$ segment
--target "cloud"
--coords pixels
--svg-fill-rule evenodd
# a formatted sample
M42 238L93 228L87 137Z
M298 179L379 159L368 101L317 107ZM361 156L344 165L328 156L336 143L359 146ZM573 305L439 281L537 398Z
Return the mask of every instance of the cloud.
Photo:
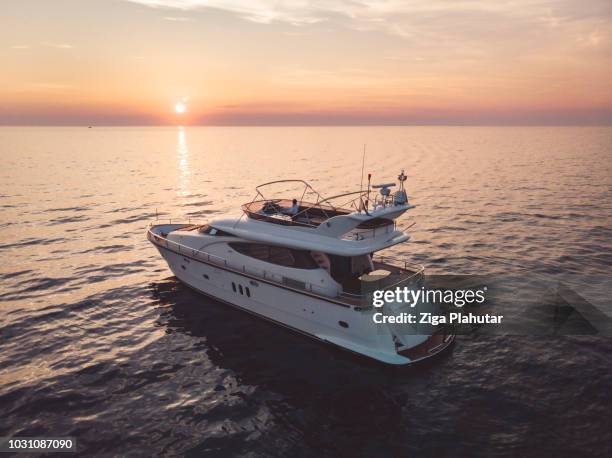
M300 25L312 24L339 18L345 19L351 27L361 30L382 29L401 35L410 36L410 25L423 20L447 19L453 17L464 18L471 14L477 17L489 16L494 17L521 18L543 23L551 27L556 27L567 21L592 17L610 17L612 13L612 3L608 0L590 0L579 2L572 0L524 0L520 1L506 0L414 0L410 1L404 0L297 0L289 1L267 0L126 0L151 7L187 11L210 8L232 12L247 20L261 23L284 22Z
M38 45L42 47L61 49L71 49L75 47L70 44L64 43L43 42ZM24 49L31 49L32 47L36 47L36 45L33 46L28 44L18 44L11 46L11 49L21 50Z
M585 45L591 47L595 47L599 46L603 39L602 35L599 32L595 31L590 33L586 36L583 36L579 37L579 41Z
M211 8L234 13L247 20L259 23L286 22L298 25L320 22L326 19L326 14L338 12L338 8L333 6L333 2L322 2L326 5L320 5L315 1L311 3L305 0L299 0L292 2L278 2L271 0L126 0L132 2L155 8L175 9L185 11ZM342 2L338 2L339 7L343 6Z
M500 0L297 0L290 1L273 0L123 0L153 8L184 13L179 16L168 15L166 19L187 17L190 12L210 9L228 12L247 21L263 24L289 24L305 28L325 23L328 30L341 30L383 34L403 41L408 48L404 51L388 50L386 60L421 62L415 57L426 56L431 63L442 60L459 62L507 61L518 56L545 57L558 53L560 47L566 46L567 50L588 47L600 53L612 53L612 48L603 45L605 37L592 31L612 29L612 1L608 0Z
M73 86L69 84L49 82L36 82L34 83L30 83L28 86L31 88L39 89L44 90L62 90L72 88Z
M552 9L548 9L547 14L538 18L540 22L551 28L555 28L561 26L564 22L569 20L571 18L567 17L555 16L552 13Z
M44 42L40 44L45 47L53 48L58 49L72 49L74 46L70 44L64 43L63 43Z
M185 17L165 16L167 17L163 17L163 20L174 22L186 22L191 21L191 18Z

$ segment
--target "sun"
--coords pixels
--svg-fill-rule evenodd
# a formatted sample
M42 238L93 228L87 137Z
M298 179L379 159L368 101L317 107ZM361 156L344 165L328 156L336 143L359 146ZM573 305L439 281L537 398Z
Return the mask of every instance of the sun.
M176 113L181 114L185 112L186 110L186 106L184 103L180 102L176 103L174 108Z

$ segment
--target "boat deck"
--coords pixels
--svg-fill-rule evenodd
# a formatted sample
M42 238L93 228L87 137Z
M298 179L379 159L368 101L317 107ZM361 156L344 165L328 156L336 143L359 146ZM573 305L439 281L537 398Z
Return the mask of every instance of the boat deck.
M242 210L249 218L287 226L317 227L334 216L349 215L352 211L348 209L321 204L316 204L303 201L299 203L299 209L296 215L289 214L289 210L292 206L292 201L288 199L277 199L273 200L264 200L254 201L243 205ZM357 226L357 229L372 229L392 225L393 221L386 218L380 217L370 219Z
M254 201L243 205L242 209L250 218L277 224L299 226L316 227L328 219L335 216L349 214L350 210L335 207L327 205L308 203L310 202L300 202L298 213L293 216L288 213L288 209L292 207L292 201L288 199L275 199L273 200L264 200Z
M375 270L360 277L351 280L342 284L343 288L340 299L354 306L367 307L371 306L370 294L375 290L381 290L399 287L408 286L413 283L418 283L423 276L424 270L423 266L400 267L396 265L380 261L373 261Z

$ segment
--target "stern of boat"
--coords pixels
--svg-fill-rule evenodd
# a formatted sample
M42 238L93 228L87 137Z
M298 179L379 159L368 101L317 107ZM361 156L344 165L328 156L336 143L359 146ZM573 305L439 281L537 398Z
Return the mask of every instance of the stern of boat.
M436 355L442 352L446 349L453 343L455 336L448 327L442 327L433 334L425 338L425 340L419 344L412 346L401 346L397 348L397 354L409 359L411 364Z

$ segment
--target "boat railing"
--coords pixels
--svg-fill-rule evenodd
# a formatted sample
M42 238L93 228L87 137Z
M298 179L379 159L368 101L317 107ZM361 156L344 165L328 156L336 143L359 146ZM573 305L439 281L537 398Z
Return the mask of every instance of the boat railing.
M323 296L330 297L318 285L288 277L262 268L248 267L244 264L232 262L222 257L178 243L156 233L149 229L147 233L147 238L156 245L164 247L177 253L251 275L255 277L281 284L295 289L299 289ZM387 256L374 256L373 260L403 270L402 275L399 280L390 284L380 284L380 289L391 289L407 283L424 274L424 269L422 265L413 264ZM359 293L350 293L342 290L335 299L341 301L357 310L364 310L371 307L371 292Z
M420 284L424 276L425 267L421 265L412 263L388 256L375 255L372 261L399 269L401 274L399 279L396 276L382 277L373 281L364 282L362 279L362 288L365 292L359 293L342 292L341 295L351 301L358 301L364 304L356 308L362 310L366 310L372 307L371 297L374 290L389 290L410 284Z
M400 279L394 282L390 282L387 284L383 281L380 289L393 289L397 287L404 286L408 283L412 283L421 281L424 277L424 273L425 269L423 265L414 264L403 261L398 261L398 262L403 262L403 267L398 267L402 270L405 271L406 275L402 275Z
M271 281L288 286L321 295L325 295L325 292L318 286L308 282L291 278L265 269L247 266L244 264L232 262L222 257L200 250L196 249L168 239L149 230L146 237L153 243L161 246L180 254L199 259L257 277L262 279Z
M396 223L394 220L393 222L382 226L374 227L370 229L355 229L345 234L341 237L343 240L358 241L369 239L373 239L382 235L389 234L396 230Z
M372 258L373 262L378 262L384 264L390 265L394 267L409 271L420 273L424 272L424 266L415 263L411 263L395 256L387 255L382 255L376 254Z
M258 201L276 201L283 200L271 195L264 195L262 189L273 185L289 183L298 183L304 186L300 199L296 199L300 203L304 202L306 195L316 196L316 201L312 204L316 207L319 208L326 219L332 218L334 212L348 208L360 212L364 211L368 214L368 203L370 200L370 189L364 190L345 192L329 197L325 197L318 192L307 182L303 180L279 180L263 184L256 187L256 194L250 203L245 205L253 204ZM292 216L296 218L308 212L308 207ZM338 204L341 198L347 198L349 199ZM326 209L332 213L329 215Z

